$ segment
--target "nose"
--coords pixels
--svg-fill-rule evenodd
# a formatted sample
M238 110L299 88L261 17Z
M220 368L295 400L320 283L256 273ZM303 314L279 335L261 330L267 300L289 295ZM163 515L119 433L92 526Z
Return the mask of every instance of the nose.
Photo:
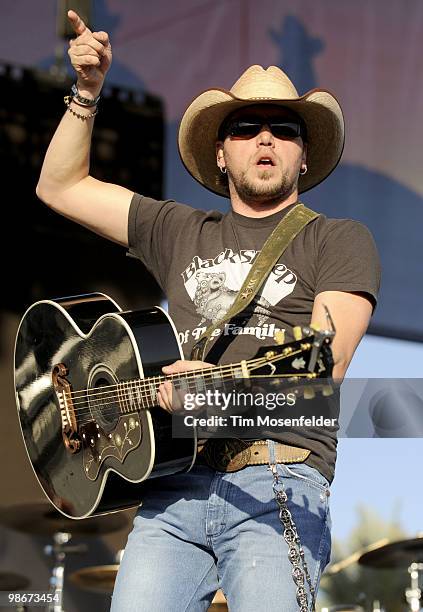
M274 137L268 124L263 124L259 133L256 138L257 138L257 144L258 146L262 145L267 146L274 146Z

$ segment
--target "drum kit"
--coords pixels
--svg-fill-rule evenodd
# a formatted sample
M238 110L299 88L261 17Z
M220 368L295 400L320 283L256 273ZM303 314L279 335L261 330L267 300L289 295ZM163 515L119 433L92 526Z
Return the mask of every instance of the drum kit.
M95 592L110 593L113 591L114 584L119 567L119 563L116 564L82 568L70 575L70 581L75 585L83 589ZM222 591L218 590L215 595L209 610L211 612L223 612L228 610L226 600ZM122 556L122 551L119 552L117 557Z
M53 563L47 591L52 595L52 603L46 603L45 612L64 612L63 601L63 592L65 585L65 564L67 555L87 552L87 544L71 544L72 536L99 536L121 530L129 525L124 513L115 513L78 520L69 519L57 511L48 502L42 503L22 504L0 508L0 524L12 529L31 535L52 537L52 543L44 547L44 554L53 558ZM69 575L70 582L81 589L104 594L111 594L123 552L118 551L115 564L85 567ZM21 575L8 572L0 572L0 592L18 592L30 588L30 580ZM217 591L210 608L210 612L222 612L228 608L222 591ZM27 609L24 604L15 608L22 612Z
M44 554L53 559L52 568L48 587L45 592L51 594L50 603L46 604L45 611L50 612L65 612L62 603L65 575L65 563L67 555L87 552L87 545L70 543L73 536L99 536L117 531L127 527L128 521L124 514L116 513L79 520L74 520L66 517L54 509L52 505L47 502L15 505L0 508L0 524L12 529L31 535L52 537L52 543L44 547ZM13 592L28 589L30 582L26 577L17 574L0 572L0 591ZM16 609L22 611L27 609L25 605L19 605Z
M422 610L421 572L423 572L423 535L414 538L392 541L385 538L374 543L339 562L328 567L323 577L326 581L353 563L357 563L364 566L377 569L384 569L407 570L410 577L410 587L405 589L404 598L408 605L409 612L418 612ZM345 605L343 606L334 606L322 609L321 612L366 612L363 607L355 605ZM389 612L389 609L382 608L380 602L376 600L372 606L371 612Z
M47 603L45 610L49 612L64 612L62 601L63 591L65 584L65 563L67 555L86 552L87 545L70 543L73 536L98 536L120 530L128 526L128 520L124 514L116 513L79 520L68 519L47 503L25 504L0 508L0 524L27 534L52 537L52 543L44 547L44 553L53 559L52 568L47 591L52 595L52 603ZM422 610L421 576L423 571L423 535L415 538L393 541L386 539L380 540L339 562L328 567L324 575L322 585L345 568L355 563L374 568L407 570L410 576L410 587L405 590L404 596L410 612L418 612ZM84 567L70 574L69 581L80 589L97 593L110 594L113 588L122 555L122 551L117 555L115 564ZM15 592L26 590L30 585L30 580L18 574L7 572L0 572L0 591ZM218 590L209 609L210 612L222 612L228 609L223 592ZM344 604L321 609L321 612L366 612L362 606ZM383 609L378 602L374 600L371 612L390 612ZM22 605L17 610L24 611L26 606Z

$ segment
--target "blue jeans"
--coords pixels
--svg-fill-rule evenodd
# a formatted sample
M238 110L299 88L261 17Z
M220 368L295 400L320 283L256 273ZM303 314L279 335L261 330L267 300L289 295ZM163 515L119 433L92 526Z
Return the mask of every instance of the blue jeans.
M254 612L260 609L270 612L297 612L296 589L291 575L292 567L287 555L288 548L282 535L282 529L272 488L273 477L267 466L249 466L237 472L227 473L217 472L204 465L197 465L188 473L147 481L145 498L136 515L119 570L112 599L112 612L198 612L207 610L216 590L220 587L225 594L231 612ZM329 483L317 470L304 464L277 465L288 496L288 504L297 527L304 550L313 586L317 590L321 573L329 560L330 548Z

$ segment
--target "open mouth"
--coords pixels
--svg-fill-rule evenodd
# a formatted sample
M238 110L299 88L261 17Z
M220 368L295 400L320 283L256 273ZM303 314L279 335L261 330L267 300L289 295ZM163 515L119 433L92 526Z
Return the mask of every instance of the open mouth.
M274 164L271 158L267 157L262 157L264 158L259 159L257 163L257 165L270 167L273 166L274 166Z

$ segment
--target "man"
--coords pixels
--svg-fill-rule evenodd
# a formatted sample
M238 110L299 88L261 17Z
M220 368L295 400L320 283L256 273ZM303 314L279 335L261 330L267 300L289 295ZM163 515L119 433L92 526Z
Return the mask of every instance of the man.
M177 327L186 359L163 369L166 375L204 367L204 362L189 361L191 349L204 327L223 318L267 237L298 200L298 194L318 184L336 167L342 152L344 137L343 115L335 98L324 90L314 90L300 98L287 76L277 68L250 67L230 90L212 89L200 94L187 109L181 123L179 138L180 155L189 172L205 187L230 198L231 210L226 215L198 210L172 201L158 202L134 193L120 186L102 183L89 175L89 147L97 100L113 55L106 32L91 32L75 12L68 12L77 37L70 44L69 54L78 78L69 105L47 152L37 191L40 198L58 212L124 246L150 269L169 298L169 309ZM252 446L259 460L249 460L243 468L232 472L214 469L210 454L188 473L146 482L146 496L134 522L116 583L112 606L113 612L206 610L218 586L224 590L232 612L263 609L269 612L311 609L321 574L330 556L329 485L333 477L336 449L335 431L328 431L302 439L299 434L269 435L266 442ZM342 378L368 323L376 301L379 279L378 257L371 237L365 227L351 220L326 219L322 214L303 229L268 276L251 309L222 330L212 349L214 363L231 363L254 356L258 348L272 343L274 330L285 330L287 341L292 339L291 326L314 323L327 328L325 305L329 308L337 330L333 345L335 378ZM283 531L272 489L275 475L267 467L276 465L276 475L284 485L293 532ZM159 405L172 411L172 390L169 382L160 387ZM300 542L288 543L296 529Z

